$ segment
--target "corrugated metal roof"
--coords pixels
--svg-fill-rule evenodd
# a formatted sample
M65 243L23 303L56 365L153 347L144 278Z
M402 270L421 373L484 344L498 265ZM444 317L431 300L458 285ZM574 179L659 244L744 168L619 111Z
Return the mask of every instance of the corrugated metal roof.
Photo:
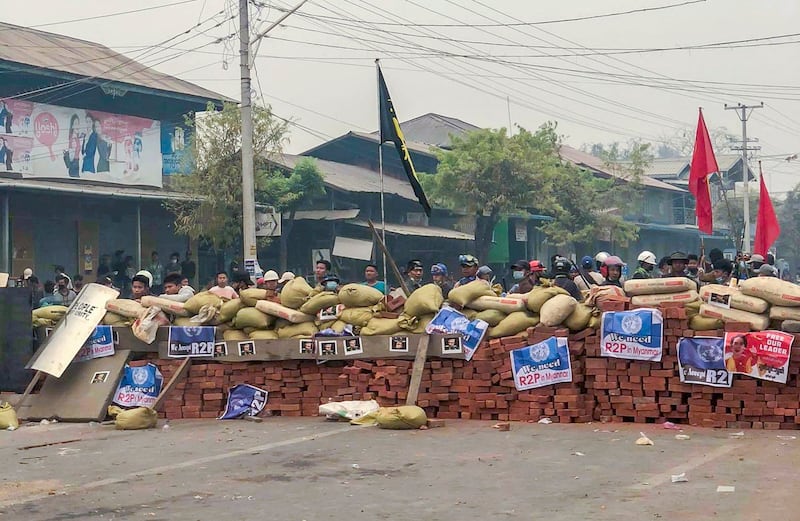
M183 193L155 188L151 189L122 186L96 185L82 182L80 183L25 179L0 178L0 189L6 188L15 190L30 191L46 191L60 193L71 193L84 195L136 199L143 199L166 200L171 199L182 200L191 199L191 197Z
M474 240L472 235L453 230L429 226L416 226L404 224L386 223L385 226L386 232L399 235L441 238L460 240ZM368 222L353 220L347 222L354 225L364 227L369 227ZM381 229L380 223L375 223L376 229Z
M685 157L683 158L672 158L654 159L646 169L643 175L660 179L677 179L680 174L689 167L691 161L691 157ZM722 154L716 156L718 166L723 173L728 171L738 163L742 156L734 154Z
M620 175L607 169L602 160L590 154L581 151L567 145L561 145L559 152L561 157L579 166L589 169L602 176L623 179ZM661 181L642 175L641 184L647 187L654 188L676 192L684 192L686 191Z
M53 70L80 76L145 87L149 89L178 93L210 101L234 101L227 97L191 83L157 71L100 44L61 35L0 22L0 59L28 66Z
M315 161L324 178L325 184L337 189L349 192L374 193L381 193L381 181L378 173L366 168L314 158L310 158ZM384 192L398 196L408 200L417 201L409 182L384 175ZM272 160L272 161L292 170L300 160L308 158L306 156L283 154Z
M357 217L361 209L347 209L345 210L319 210L297 211L295 214L295 220L318 220L333 221L353 219ZM288 218L289 214L285 212L284 217Z
M450 148L452 144L449 136L454 135L459 136L469 131L479 130L479 127L455 118L440 115L433 113L429 113L400 123L404 136L410 141L436 146L442 148ZM375 131L370 135L377 136L379 132Z

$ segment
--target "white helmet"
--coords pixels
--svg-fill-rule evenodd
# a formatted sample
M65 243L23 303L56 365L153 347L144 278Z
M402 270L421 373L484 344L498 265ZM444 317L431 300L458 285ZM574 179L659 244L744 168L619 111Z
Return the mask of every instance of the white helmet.
M602 264L605 260L610 255L608 252L602 251L597 253L594 259L597 263Z
M657 263L655 255L651 252L646 250L640 253L637 258L637 261L647 263L653 265Z

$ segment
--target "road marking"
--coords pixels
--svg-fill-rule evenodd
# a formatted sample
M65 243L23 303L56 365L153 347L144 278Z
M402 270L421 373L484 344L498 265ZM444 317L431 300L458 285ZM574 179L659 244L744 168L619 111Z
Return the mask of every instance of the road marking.
M702 466L726 455L739 447L739 445L733 444L728 444L717 448L697 459L692 460L692 462L680 465L674 467L646 477L639 483L630 487L633 490L643 491L652 489L671 481L671 476L688 472Z
M281 447L302 443L354 431L354 427L348 424L346 428L269 443L262 445L211 456L202 457L133 472L117 477L98 480L75 486L66 486L62 489L25 497L0 501L0 508L5 508L56 496L71 494L125 482L132 479L155 475L197 466L209 463L271 450Z

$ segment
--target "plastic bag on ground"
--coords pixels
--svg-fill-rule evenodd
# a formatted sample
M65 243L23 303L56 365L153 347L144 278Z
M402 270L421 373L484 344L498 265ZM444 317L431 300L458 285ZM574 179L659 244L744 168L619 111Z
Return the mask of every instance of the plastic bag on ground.
M378 402L374 400L366 401L353 401L331 402L319 406L319 415L323 415L329 418L336 418L353 420L380 409Z

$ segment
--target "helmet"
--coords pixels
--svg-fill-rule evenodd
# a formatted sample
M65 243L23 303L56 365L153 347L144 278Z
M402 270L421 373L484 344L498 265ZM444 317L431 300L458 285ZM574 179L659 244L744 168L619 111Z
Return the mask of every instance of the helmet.
M473 267L478 266L478 261L473 255L467 254L461 254L458 259L460 266Z
M637 258L637 261L642 262L649 263L647 264L655 265L657 261L655 256L652 252L645 250L640 253Z
M608 267L609 266L617 266L621 267L625 264L624 263L618 256L613 255L606 257L607 258L603 261L603 265Z
M569 260L563 257L558 257L554 260L553 267L553 274L568 274L570 270L571 264Z
M545 268L539 260L531 260L529 263L530 271L535 272L541 272L545 271Z
M430 270L431 275L440 275L447 276L448 274L447 266L445 264L441 263L437 263L432 266Z
M407 262L407 271L411 271L415 269L423 269L423 264L420 260L416 259L414 259Z
M610 254L608 252L602 251L597 253L594 259L597 263L601 263L602 264Z
M672 253L669 258L669 264L671 265L673 261L679 261L688 262L688 255L682 252L678 251L677 251L673 253Z
M585 269L591 269L593 266L593 261L592 257L587 255L587 256L582 257L581 262L581 267Z
M484 265L480 266L477 272L477 276L480 278L485 277L491 278L493 274L493 270L488 266Z

